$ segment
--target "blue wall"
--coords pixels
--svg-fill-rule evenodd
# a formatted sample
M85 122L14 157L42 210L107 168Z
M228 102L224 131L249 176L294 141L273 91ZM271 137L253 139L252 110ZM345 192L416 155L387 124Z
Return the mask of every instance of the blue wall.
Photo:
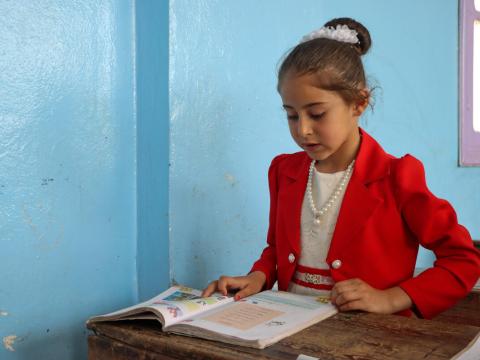
M174 0L170 2L171 52L170 89L171 137L170 209L172 278L178 282L200 287L221 274L244 274L265 245L268 211L267 168L272 157L278 153L298 151L290 137L279 97L275 90L277 65L281 56L304 35L333 17L350 16L364 23L372 34L373 47L365 59L366 71L373 83L381 86L374 113L368 112L360 124L396 157L408 152L424 161L429 186L434 193L451 201L457 211L460 222L467 226L474 237L479 238L480 168L457 168L458 140L458 61L457 0L386 2L382 0L354 1L285 0L265 1L245 0L240 2L207 0L192 2ZM418 266L429 265L432 260L431 252L421 252Z
M137 218L138 226L137 249L137 262L139 298L142 301L152 297L165 289L169 284L168 199L169 159L169 104L168 100L169 24L169 5L167 0L142 0L136 2L135 11L136 17L136 108L137 144Z
M171 280L200 287L222 273L244 274L264 246L268 214L267 168L273 155L298 150L290 138L275 86L277 61L301 36L335 16L357 17L372 31L373 47L365 59L367 73L382 89L377 94L376 112L367 114L361 124L394 155L413 154L424 162L432 192L451 201L459 215L459 220L479 239L480 168L458 168L457 4L455 0L390 3L381 0L305 1L279 0L228 2L217 0L141 0L12 1L0 0L0 269L2 280L0 291L0 359L83 359L87 355L84 322L91 315L107 312L148 297L166 287ZM419 265L431 264L431 254L422 252ZM405 28L405 19L416 25Z
M0 340L0 359L86 359L85 322L88 317L129 305L168 285L168 134L168 1L138 1L110 0L44 1L0 1L0 239Z

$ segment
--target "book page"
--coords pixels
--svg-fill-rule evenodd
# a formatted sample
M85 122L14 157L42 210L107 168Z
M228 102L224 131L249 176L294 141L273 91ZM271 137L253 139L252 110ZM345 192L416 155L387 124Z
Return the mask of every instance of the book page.
M326 303L324 298L300 295L278 291L265 291L224 306L195 316L185 321L180 322L166 331L209 338L203 333L212 332L219 335L214 338L224 342L223 338L235 338L249 341L258 340L270 340L284 337L332 315L337 313L337 308L330 303Z
M163 326L168 326L204 311L212 309L229 302L233 302L233 297L229 296L224 296L218 293L214 293L210 297L202 298L200 290L190 288L183 286L173 286L164 292L158 295L153 298L139 304L107 314L91 318L89 321L101 321L134 319L139 317L138 313L141 313L140 317L145 318L147 313L150 312L149 318L153 316L161 320ZM162 319L158 318L161 314Z
M161 296L154 298L149 306L159 311L164 315L165 321L165 326L181 321L201 312L203 312L218 307L218 306L229 302L233 302L233 297L224 296L218 293L214 293L209 297L201 298L201 291L185 287L177 287L175 290Z
M280 315L284 314L284 312L250 304L246 302L240 302L228 307L209 316L203 317L203 320L212 322L223 325L242 330L247 330L270 320Z

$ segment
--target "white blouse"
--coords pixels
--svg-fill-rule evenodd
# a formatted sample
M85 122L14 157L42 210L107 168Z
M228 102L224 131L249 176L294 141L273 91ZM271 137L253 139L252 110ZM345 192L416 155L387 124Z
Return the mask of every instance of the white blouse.
M301 251L299 264L308 267L320 269L330 269L326 260L341 204L347 187L349 178L347 182L337 199L337 200L326 214L322 216L320 224L314 223L314 216L309 204L307 192L305 192L302 206L301 217ZM346 170L333 173L322 173L315 170L312 182L312 194L316 208L319 209L324 205L338 185L344 175ZM310 295L329 295L330 291L305 287L291 281L288 288L288 291L301 294ZM330 279L333 284L333 279Z

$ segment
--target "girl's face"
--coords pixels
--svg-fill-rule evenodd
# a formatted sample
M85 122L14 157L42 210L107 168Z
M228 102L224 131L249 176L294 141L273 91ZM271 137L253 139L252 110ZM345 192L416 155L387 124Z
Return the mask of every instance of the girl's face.
M350 162L355 156L360 140L358 129L358 119L367 104L361 106L347 105L337 92L320 89L315 84L315 74L299 75L291 72L286 74L281 84L280 93L287 116L290 132L295 142L313 159L317 160L317 166L322 164L333 171L338 171L338 167L342 168Z

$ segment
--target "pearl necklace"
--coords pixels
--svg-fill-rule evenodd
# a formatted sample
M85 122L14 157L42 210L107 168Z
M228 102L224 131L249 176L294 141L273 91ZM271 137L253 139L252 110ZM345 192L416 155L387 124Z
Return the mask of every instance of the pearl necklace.
M314 223L319 225L321 221L320 218L328 212L338 198L346 184L350 176L354 166L355 160L350 163L341 179L332 193L329 198L324 205L319 211L314 204L312 193L312 183L316 160L312 160L309 170L308 180L307 185L307 194L310 207L314 216Z

